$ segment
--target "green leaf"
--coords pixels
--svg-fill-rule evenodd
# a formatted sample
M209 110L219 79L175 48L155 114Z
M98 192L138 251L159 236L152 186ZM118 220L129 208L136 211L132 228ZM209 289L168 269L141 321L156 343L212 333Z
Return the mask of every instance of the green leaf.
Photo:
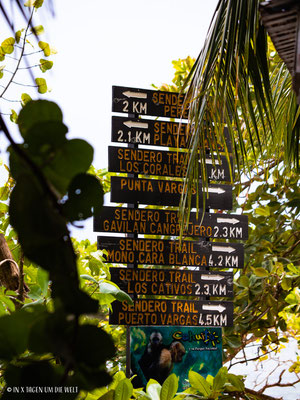
M261 277L265 277L269 276L269 272L264 268L260 267L256 268L252 268L253 271L256 276Z
M46 42L40 41L38 44L38 45L44 53L44 56L47 57L51 55L51 54L55 54L58 52Z
M172 400L176 393L178 389L178 384L179 378L174 374L172 374L167 377L167 378L163 383L161 390L160 396L160 400Z
M66 193L71 181L76 175L87 171L93 159L93 148L86 141L79 139L73 139L64 143L55 153L53 158L43 169L44 173L60 193ZM93 193L95 188L93 185Z
M45 297L46 297L48 291L49 275L48 271L43 270L42 268L38 268L37 275L37 282L39 285L41 289L42 296Z
M161 386L156 380L152 379L150 379L147 384L146 389L146 393L150 396L151 400L160 400Z
M26 93L22 93L21 98L21 102L23 108L28 102L32 101L32 98Z
M19 43L21 38L22 32L25 30L23 29L19 30L15 33L15 39L17 43Z
M101 282L99 285L99 287L100 293L105 294L109 294L114 296L116 300L121 301L125 301L130 304L133 304L133 301L129 295L125 292L121 290L116 286L115 286L111 283L105 282Z
M284 276L281 283L281 287L285 290L290 290L292 287L292 279L285 276Z
M38 92L42 94L46 93L48 89L47 86L46 80L43 78L36 78L35 81L38 87Z
M15 123L17 124L18 122L18 116L15 110L11 110L10 120Z
M44 27L41 25L39 25L34 27L31 30L34 34L39 35L43 34L44 32Z
M42 122L62 122L63 118L61 109L59 107L56 103L45 100L39 100L35 101L31 101L20 111L19 118L19 127L21 134L26 142L26 136L28 131L35 125Z
M258 207L255 209L255 213L258 215L265 216L270 216L270 210L268 206L263 206L265 207Z
M98 281L96 279L89 275L83 274L79 276L82 277L80 278L91 281L97 284L98 286Z
M228 374L228 376L227 376L229 381L234 387L235 390L240 391L244 391L244 384L242 378L233 374Z
M191 370L189 372L189 381L192 387L197 390L205 396L209 396L211 392L211 390L210 386L203 376Z
M101 183L95 176L87 174L79 174L74 177L69 186L68 191L68 199L63 206L63 210L64 214L69 221L83 220L93 215L98 214L103 204L103 198L104 194L103 189Z
M25 4L24 2L24 6L29 7L35 7L36 9L41 7L43 4L44 0L28 0Z
M214 378L212 387L213 391L221 391L227 379L228 373L228 371L226 367L222 367Z
M40 59L40 66L39 66L41 70L43 73L46 72L46 71L51 69L53 65L53 62L49 60Z
M0 78L1 80L4 74L3 71L5 67L3 64L1 67L0 65Z
M133 393L133 388L132 384L130 380L126 378L126 379L123 380L119 382L115 390L114 396L114 400L129 400L131 397Z
M249 287L249 283L250 283L249 279L246 275L242 275L239 280L239 284L244 287Z
M12 37L11 37L4 40L1 45L1 50L2 48L3 53L7 54L11 54L14 50L15 39Z

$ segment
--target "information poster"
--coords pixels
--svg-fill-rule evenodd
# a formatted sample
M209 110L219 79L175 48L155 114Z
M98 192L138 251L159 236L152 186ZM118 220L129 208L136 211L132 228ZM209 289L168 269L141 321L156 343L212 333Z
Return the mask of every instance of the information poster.
M140 327L130 327L130 337L131 371L132 375L137 375L133 381L134 387L145 387L149 379L156 379L161 385L170 374L175 373L179 378L179 386L178 391L182 391L189 387L188 376L190 369L200 374L205 378L209 375L215 376L222 365L222 329L211 327L188 327L176 326L160 327L142 326Z

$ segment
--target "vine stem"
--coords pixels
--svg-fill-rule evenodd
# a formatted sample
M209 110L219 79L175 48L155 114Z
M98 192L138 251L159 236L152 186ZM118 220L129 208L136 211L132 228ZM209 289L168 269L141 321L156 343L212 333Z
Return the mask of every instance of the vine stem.
M21 53L19 58L14 72L13 72L11 77L8 83L5 88L0 95L0 99L3 96L12 82L18 70L22 59L24 54L26 42L26 38L28 30L31 25L32 17L33 19L34 8L33 8L29 19L28 22L28 24L25 31L24 36L23 47L22 45Z

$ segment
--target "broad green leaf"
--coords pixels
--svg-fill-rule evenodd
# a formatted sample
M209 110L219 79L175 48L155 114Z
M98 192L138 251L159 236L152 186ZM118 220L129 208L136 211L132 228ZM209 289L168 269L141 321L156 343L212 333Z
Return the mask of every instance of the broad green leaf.
M290 290L292 287L292 279L285 276L284 276L281 283L281 287L285 290Z
M51 69L53 65L53 62L49 60L40 59L40 68L43 73L46 72L46 71Z
M242 377L232 374L229 373L228 376L227 375L229 381L232 385L238 391L243 391L244 389L244 384L242 378Z
M49 274L48 271L46 271L39 267L37 273L37 282L39 285L41 289L41 293L43 297L46 297L48 289L49 278Z
M189 381L192 387L197 390L205 396L209 396L211 392L211 390L210 386L203 376L191 370L189 372Z
M123 301L125 301L130 304L133 304L133 301L129 295L125 292L121 290L116 286L110 283L106 282L101 282L99 285L99 287L100 293L104 294L108 294L113 295L115 299L122 302Z
M36 78L35 81L37 85L38 89L38 92L42 94L46 93L48 89L47 86L46 80L43 78Z
M51 55L51 54L55 54L58 52L46 42L40 41L38 44L41 49L42 50L43 50L45 58L46 57L47 57Z
M20 111L19 118L19 128L22 136L26 142L26 137L28 130L38 123L45 122L62 122L63 117L62 112L58 105L56 103L45 100L37 100L35 101L31 101Z
M156 380L152 379L150 379L147 384L146 389L146 393L150 396L151 400L160 400L161 386Z
M79 276L82 277L80 278L87 280L94 282L94 283L98 284L98 281L96 279L89 275L83 274Z
M269 272L264 268L260 267L256 268L252 268L255 275L261 277L265 277L269 276Z
M270 216L270 210L268 206L263 206L265 207L258 207L255 209L255 213L258 215L265 216Z
M114 396L114 400L128 400L131 398L133 391L133 387L131 382L129 379L125 378L125 379L119 382L115 390Z
M12 37L6 39L2 42L1 47L2 51L6 54L11 54L14 50L15 39Z
M242 275L239 280L240 285L244 287L249 287L249 279L246 275Z
M79 174L74 177L69 186L68 191L68 199L63 206L63 210L64 214L68 219L70 221L83 220L93 215L98 214L103 204L103 198L104 194L103 189L101 183L95 176L87 174Z
M212 387L213 391L221 391L227 379L228 373L228 371L226 367L222 367L214 378Z
M178 389L178 382L179 378L174 374L172 374L167 377L167 378L163 383L161 390L160 396L160 400L172 400L174 397Z
M32 101L32 98L26 93L22 93L21 98L21 102L23 108L28 102Z

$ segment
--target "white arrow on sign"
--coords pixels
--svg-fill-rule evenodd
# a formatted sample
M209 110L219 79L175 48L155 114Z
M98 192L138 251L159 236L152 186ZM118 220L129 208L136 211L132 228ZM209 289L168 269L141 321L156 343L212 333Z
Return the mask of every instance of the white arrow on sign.
M147 97L147 93L137 92L126 91L122 93L124 95L129 98L135 97L134 98L146 99Z
M230 246L224 246L212 245L212 251L221 252L232 253L232 252L236 251L236 249Z
M213 160L211 159L206 159L205 162L207 164L213 164ZM214 164L219 165L223 164L217 160L215 160Z
M234 218L217 218L217 223L223 223L236 224L240 222L238 219Z
M225 190L219 187L217 188L208 188L208 192L212 193L221 194L225 193Z
M217 275L201 275L201 279L204 280L210 280L219 281L225 279L225 276L220 275L216 274Z
M131 128L135 128L148 129L148 123L145 123L133 121L127 121L122 123L124 124L124 125L131 129Z
M226 306L225 308L224 306L220 304L216 305L212 305L206 304L208 305L203 305L202 308L203 310L212 311L219 311L217 312L221 313L226 310Z

